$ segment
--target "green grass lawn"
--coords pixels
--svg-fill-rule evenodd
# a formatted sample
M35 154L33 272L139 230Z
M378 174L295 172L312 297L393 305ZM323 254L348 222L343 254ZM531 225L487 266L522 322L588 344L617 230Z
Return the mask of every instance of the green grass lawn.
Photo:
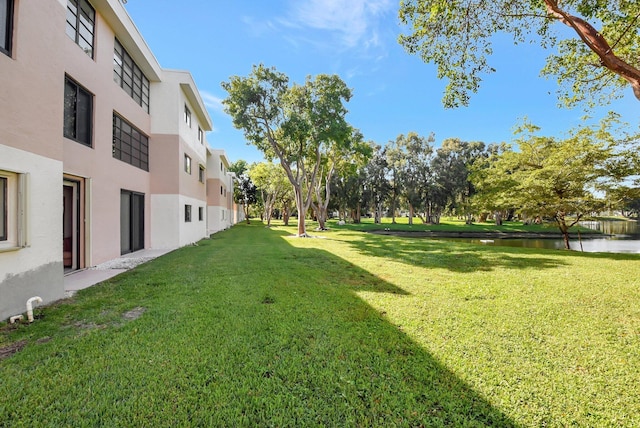
M34 324L0 328L0 347L26 342L22 350L0 362L0 426L589 426L638 426L640 415L640 257L509 248L374 235L351 230L313 232L318 239L292 238L295 228L277 227L268 229L257 223L236 226L194 246L183 248L77 294L74 298L36 311L39 317Z

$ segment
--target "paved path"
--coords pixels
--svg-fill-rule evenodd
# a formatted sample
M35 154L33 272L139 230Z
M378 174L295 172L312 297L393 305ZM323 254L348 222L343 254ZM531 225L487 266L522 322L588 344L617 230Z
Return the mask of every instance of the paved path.
M73 295L76 291L87 288L98 283L113 277L138 265L173 251L172 249L160 250L147 249L128 254L87 269L76 271L64 276L65 293L69 296Z

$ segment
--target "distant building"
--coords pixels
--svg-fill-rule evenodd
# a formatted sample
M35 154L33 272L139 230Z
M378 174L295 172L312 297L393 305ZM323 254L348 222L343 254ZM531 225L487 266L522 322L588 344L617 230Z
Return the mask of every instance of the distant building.
M190 72L162 69L119 0L49 0L27 1L5 0L6 13L0 13L0 72L5 83L0 96L0 320L24 311L27 298L38 295L47 303L64 297L64 275L145 248L176 248L199 240L236 222L232 175L218 171L217 162L229 165L223 150L210 150L205 134L212 129L212 123ZM211 198L222 185L224 198Z

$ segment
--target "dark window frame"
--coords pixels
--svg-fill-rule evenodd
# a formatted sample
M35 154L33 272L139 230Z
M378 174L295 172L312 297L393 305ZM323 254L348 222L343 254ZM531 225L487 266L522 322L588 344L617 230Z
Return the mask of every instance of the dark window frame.
M190 156L186 154L184 154L184 171L190 175L191 175L192 171L192 160Z
M199 125L198 128L198 139L201 144L204 144L204 133L201 127Z
M95 9L88 0L67 0L67 7L66 30L67 35L89 56L93 59L95 50L95 32L96 16ZM91 40L89 41L84 33L86 29L86 34L91 34ZM85 22L90 24L91 28L88 28ZM82 41L88 46L83 46ZM89 16L89 12L94 16ZM75 13L73 10L75 7Z
M114 111L113 115L112 154L114 158L146 171L149 171L149 137L121 116Z
M191 112L187 105L185 103L184 115L184 119L186 124L191 128L192 124L192 117Z
M2 216L0 223L0 241L8 241L8 177L0 177L0 209Z
M185 223L192 222L191 218L191 210L192 206L188 204L185 204Z
M199 221L204 221L204 207L199 207L198 213L199 215Z
M12 53L13 30L14 0L4 0L6 7L6 18L3 24L5 26L4 30L4 44L0 46L0 52L1 52L11 57Z
M63 111L64 109L63 135L67 138L89 147L93 148L93 114L94 94L89 91L69 76L65 74L64 101ZM85 119L81 120L82 116L79 113L79 100L89 98ZM73 120L73 130L69 129L68 122ZM76 93L68 92L70 86L74 87L72 91ZM80 129L85 125L87 129ZM73 95L73 100L68 98ZM84 133L85 137L81 137Z
M200 164L199 167L199 177L198 177L200 182L203 183L205 182L205 168L204 166Z
M130 97L148 113L149 113L150 84L148 79L117 38L114 38L114 63L113 76L114 82L120 86Z

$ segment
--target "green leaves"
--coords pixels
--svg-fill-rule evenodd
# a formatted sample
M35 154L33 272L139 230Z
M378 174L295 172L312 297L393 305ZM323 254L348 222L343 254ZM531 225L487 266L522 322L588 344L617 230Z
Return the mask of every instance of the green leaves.
M483 0L456 1L434 0L405 0L400 3L399 17L409 33L400 35L399 42L411 54L419 54L424 62L436 64L438 78L448 79L443 98L443 105L448 108L468 105L471 94L479 89L483 76L495 71L489 63L494 35L498 33L512 34L515 43L531 42L558 51L550 55L542 72L544 76L556 76L559 84L558 97L562 105L571 106L584 102L587 107L609 103L612 99L622 96L622 91L631 84L640 100L640 2L613 0L569 0L561 2L552 1L510 0L491 1ZM571 36L559 39L552 26L562 23L571 28Z
M223 82L222 86L229 93L229 97L223 101L226 112L232 116L234 127L243 130L248 141L262 151L268 159L277 157L294 189L299 221L299 235L305 235L304 217L312 201L312 193L323 175L321 169L326 162L326 157L330 152L348 154L352 143L353 129L345 119L347 110L344 104L350 100L352 92L337 75L319 75L314 78L308 77L303 85L297 84L289 85L287 76L270 67L254 66L249 77L232 77L229 82ZM331 178L327 173L327 186Z
M579 219L583 215L603 209L603 202L598 196L597 190L612 189L619 185L633 170L624 166L621 156L625 154L621 140L612 133L617 117L611 116L602 121L599 127L584 126L572 131L567 139L563 140L535 135L538 128L526 122L518 131L521 136L516 140L518 151L507 149L494 155L475 168L474 183L480 191L478 196L485 208L501 210L512 209L529 216L544 216L554 218L563 232L568 228L566 217L573 216Z

